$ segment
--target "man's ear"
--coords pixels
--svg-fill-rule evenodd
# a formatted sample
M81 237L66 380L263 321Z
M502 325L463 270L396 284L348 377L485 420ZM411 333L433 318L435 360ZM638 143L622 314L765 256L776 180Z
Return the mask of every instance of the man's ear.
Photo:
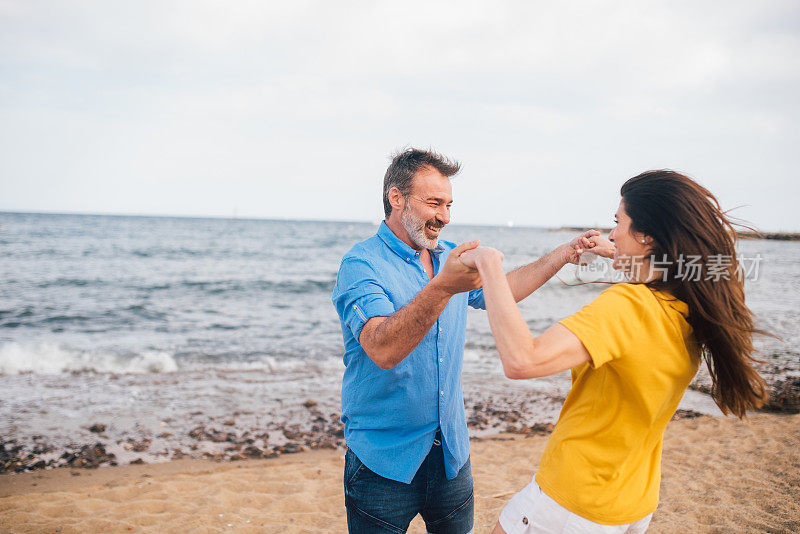
M405 204L405 198L397 187L392 187L389 192L388 197L391 206L393 211L403 209Z

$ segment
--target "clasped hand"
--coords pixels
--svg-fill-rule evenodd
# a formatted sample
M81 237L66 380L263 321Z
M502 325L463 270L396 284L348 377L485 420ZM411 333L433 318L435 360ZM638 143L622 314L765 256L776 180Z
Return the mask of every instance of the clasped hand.
M613 257L615 248L614 243L601 236L598 230L589 230L579 235L566 244L562 246L564 252L563 257L564 262L577 264L581 255L588 251L600 256L608 258ZM460 263L471 269L478 269L481 264L491 262L502 263L504 256L501 252L491 247L467 247L459 256Z

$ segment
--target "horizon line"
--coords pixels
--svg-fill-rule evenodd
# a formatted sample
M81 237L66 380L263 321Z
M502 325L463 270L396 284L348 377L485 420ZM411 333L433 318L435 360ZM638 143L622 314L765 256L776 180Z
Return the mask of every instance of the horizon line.
M327 222L365 224L380 224L384 218L376 220L356 219L297 218L289 217L211 215L128 213L66 211L9 210L0 208L0 214L58 215L73 216L122 217L189 219L234 220L263 221L319 222ZM546 226L526 224L519 224L514 221L509 221L505 223L478 223L460 222L448 223L448 226L471 226L509 228L522 228L552 230L567 230L590 229L610 230L610 228L600 225L565 224L554 226ZM800 227L796 230L790 229L766 229L755 227L759 233L795 234L800 232ZM742 229L739 233L749 231Z
M362 224L380 224L384 218L376 220L356 219L297 218L289 217L245 216L217 215L158 214L138 213L128 213L51 211L17 210L0 209L0 214L54 215L75 216L120 217L191 219L236 220L261 221L317 222L328 222ZM518 224L514 222L510 225L498 223L448 223L448 226L477 226L511 228L527 228L548 230L564 228L566 226L537 226L526 224ZM592 228L591 225L585 228Z

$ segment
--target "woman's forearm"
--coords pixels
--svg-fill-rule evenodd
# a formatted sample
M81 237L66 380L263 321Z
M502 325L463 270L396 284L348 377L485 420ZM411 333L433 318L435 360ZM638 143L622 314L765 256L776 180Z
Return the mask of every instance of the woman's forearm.
M540 287L556 274L563 267L568 263L568 245L562 245L544 256L529 264L520 267L507 274L508 282L515 300L518 302L526 298Z
M507 279L500 262L497 258L487 257L480 257L476 263L483 283L484 296L491 329L494 335L505 373L510 378L521 378L533 355L534 344L532 335L517 306Z

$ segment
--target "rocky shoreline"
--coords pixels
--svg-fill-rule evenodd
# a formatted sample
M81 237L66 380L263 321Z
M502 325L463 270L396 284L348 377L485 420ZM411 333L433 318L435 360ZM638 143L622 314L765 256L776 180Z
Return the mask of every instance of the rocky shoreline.
M262 430L251 428L237 428L232 420L221 421L211 420L206 424L194 427L184 436L179 437L180 446L170 451L151 451L152 438L144 436L137 439L131 438L117 442L109 442L104 433L106 424L94 423L89 429L99 438L93 443L73 444L60 450L42 440L41 436L34 436L33 443L19 443L16 439L0 440L0 473L19 473L43 469L71 468L73 476L80 476L80 470L123 464L111 449L115 446L131 453L146 453L157 462L185 458L202 458L220 462L272 458L309 450L328 449L345 450L343 425L337 413L323 413L314 400L308 400L304 404L311 419L311 427L302 430L298 425L289 425L280 430L283 444L268 446L275 436ZM515 407L486 401L475 403L467 407L467 423L473 440L479 441L497 433L508 433L530 436L548 434L553 430L553 423L530 422L524 415L524 402ZM678 410L675 419L698 417L703 414L689 410ZM125 463L136 464L148 463L140 455Z
M800 413L800 377L791 377L783 379L778 379L768 385L769 395L769 399L759 411L765 412L795 414ZM709 382L695 380L690 386L690 388L708 395L712 395L712 389Z
M52 468L73 468L76 476L80 475L80 469L129 464L155 463L185 458L208 459L216 461L236 461L271 458L311 450L345 448L343 423L332 399L320 400L309 399L286 404L282 412L274 412L265 420L248 411L235 411L225 416L214 416L198 411L163 419L157 427L148 429L136 422L126 430L113 420L88 422L74 441L60 441L40 435L17 437L0 437L0 473L15 473ZM523 392L507 389L473 394L465 398L466 417L471 439L478 440L500 433L539 435L551 432L565 397L550 393ZM769 383L770 399L761 412L800 413L800 377L796 377L794 369L763 365L760 370ZM690 386L691 390L711 395L710 378L703 367ZM697 417L703 413L681 409L676 413L675 418Z

